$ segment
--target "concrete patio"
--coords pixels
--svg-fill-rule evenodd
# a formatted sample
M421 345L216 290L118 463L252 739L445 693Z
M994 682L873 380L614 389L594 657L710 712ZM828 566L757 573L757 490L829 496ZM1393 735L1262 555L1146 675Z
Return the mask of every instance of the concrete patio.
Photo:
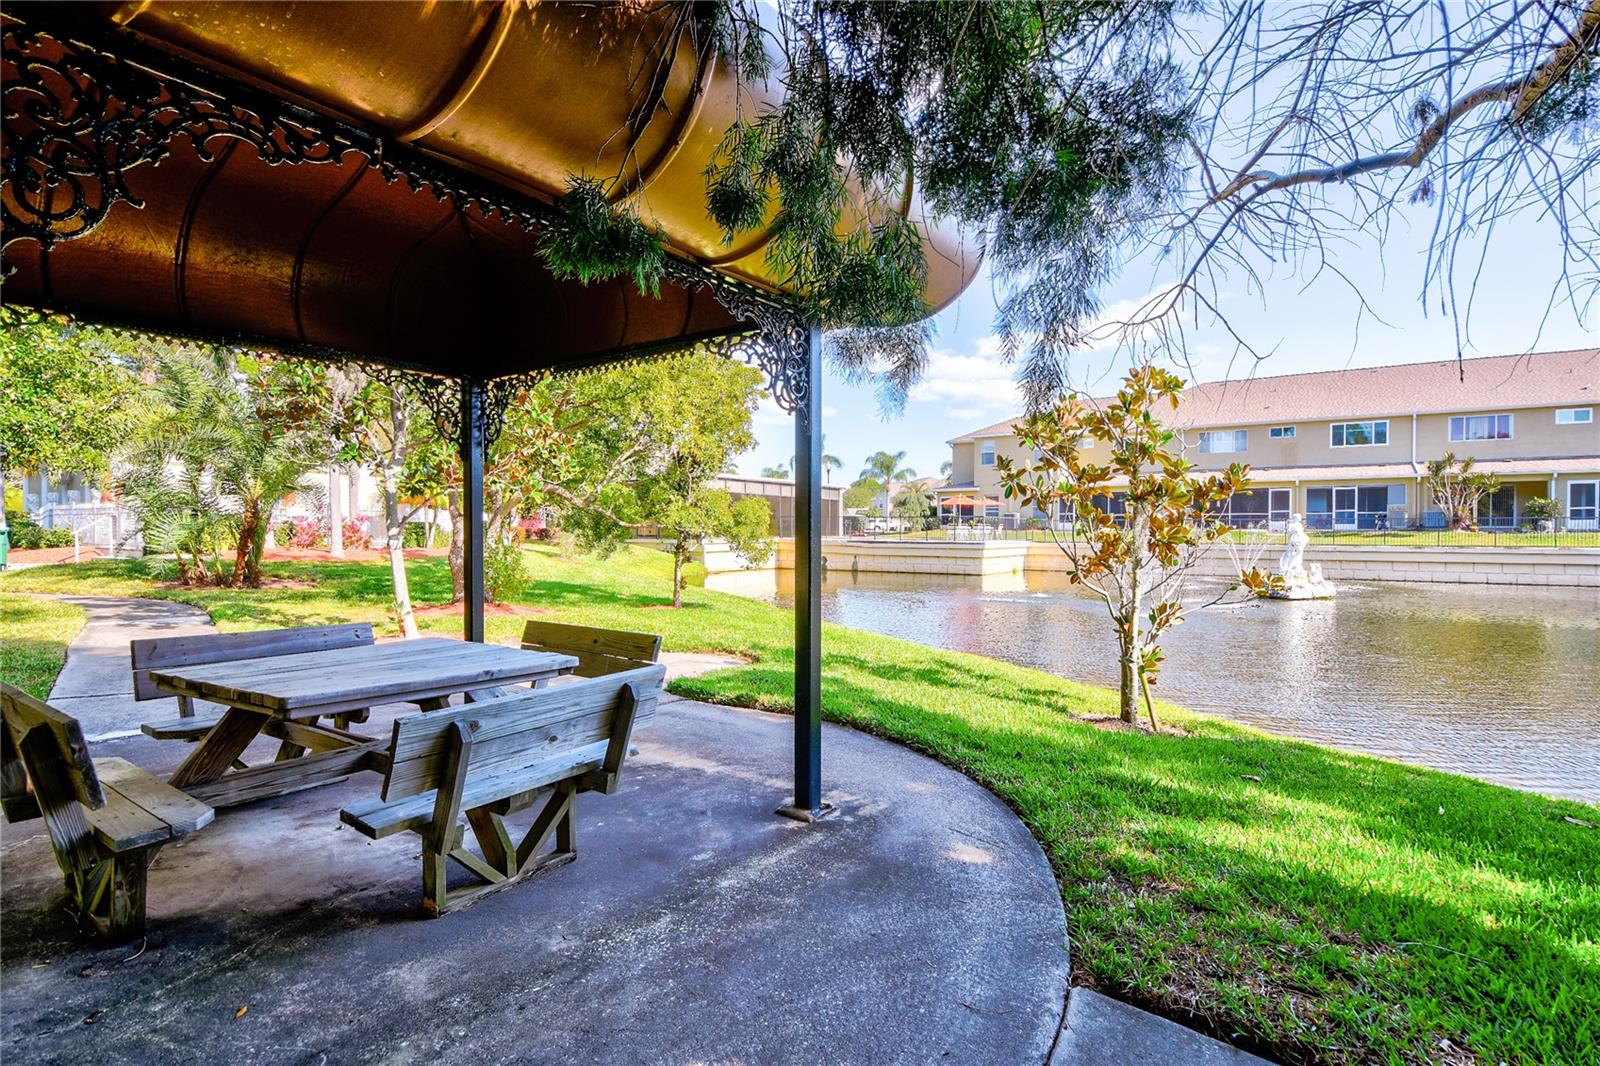
M1039 847L1007 808L961 775L898 747L845 729L828 729L830 780L851 785L829 794L840 813L810 827L771 814L786 793L789 719L671 699L645 734L617 795L582 797L578 861L435 921L420 916L418 848L413 837L371 842L338 824L338 807L373 790L374 776L221 813L211 827L161 854L151 873L148 940L107 950L85 942L62 907L59 874L38 821L4 828L3 1045L12 1061L343 1063L348 1062L1045 1062L1056 1039L1067 989L1068 961L1060 897ZM61 702L81 715L96 755L121 755L159 772L175 767L187 745L114 735L165 708L84 694ZM390 716L382 709L367 728L381 735ZM92 661L94 633L86 632L81 667Z
M338 823L338 808L375 790L376 775L222 812L211 826L162 852L151 869L148 937L108 949L78 932L40 821L0 829L0 1055L8 1062L337 1064L342 1063L1010 1063L1251 1066L1261 1059L1084 988L1068 993L1067 932L1058 889L1038 844L1007 807L966 777L905 749L845 728L824 728L834 815L808 827L771 814L789 786L790 718L665 697L615 795L579 799L579 859L436 921L421 917L419 844L409 834L372 842ZM80 719L95 757L120 756L162 774L178 766L189 746L142 736L138 723L171 715L170 701L133 702L128 639L215 632L206 613L176 602L69 596L87 614L50 701ZM725 656L666 653L669 676L731 665ZM375 709L365 731L384 736L401 705ZM271 759L278 742L259 739L246 754L252 764Z

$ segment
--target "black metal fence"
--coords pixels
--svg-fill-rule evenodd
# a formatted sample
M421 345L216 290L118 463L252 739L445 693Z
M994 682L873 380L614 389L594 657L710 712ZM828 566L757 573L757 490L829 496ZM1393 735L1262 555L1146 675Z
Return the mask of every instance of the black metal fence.
M1466 530L1430 529L1336 530L1306 530L1312 547L1326 546L1379 547L1581 548L1600 549L1600 528L1571 528L1563 524L1552 524L1547 528L1531 527ZM1053 533L1042 526L1012 525L994 521L975 520L917 529L874 529L869 522L853 535L870 539L960 542L976 542L993 540L1051 542ZM1244 543L1282 543L1282 531L1262 529L1237 529L1230 535Z

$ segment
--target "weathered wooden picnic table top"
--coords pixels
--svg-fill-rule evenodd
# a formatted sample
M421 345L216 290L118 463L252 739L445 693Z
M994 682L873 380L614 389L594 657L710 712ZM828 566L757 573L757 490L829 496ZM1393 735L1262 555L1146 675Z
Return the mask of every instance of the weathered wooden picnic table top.
M167 782L216 808L250 802L337 781L364 770L385 770L388 764L380 740L320 724L320 718L387 703L416 702L426 710L441 707L453 694L491 694L498 686L536 681L571 672L580 661L572 655L436 638L416 639L153 670L149 676L159 690L226 705L227 710L214 722ZM283 741L276 761L233 771L247 746L263 731Z
M161 689L231 706L290 716L320 708L378 704L542 679L571 671L578 663L576 656L440 638L422 638L346 648L298 653L151 671L151 678Z

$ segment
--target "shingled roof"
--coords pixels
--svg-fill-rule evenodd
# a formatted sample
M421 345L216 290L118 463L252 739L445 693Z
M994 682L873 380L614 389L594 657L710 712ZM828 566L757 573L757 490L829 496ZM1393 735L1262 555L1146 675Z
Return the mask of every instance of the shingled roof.
M1600 402L1600 347L1564 351L1487 357L1264 377L1206 383L1184 390L1173 424L1186 427L1244 425L1334 419L1465 412L1568 404L1581 405ZM951 439L952 444L1011 434L1017 415Z

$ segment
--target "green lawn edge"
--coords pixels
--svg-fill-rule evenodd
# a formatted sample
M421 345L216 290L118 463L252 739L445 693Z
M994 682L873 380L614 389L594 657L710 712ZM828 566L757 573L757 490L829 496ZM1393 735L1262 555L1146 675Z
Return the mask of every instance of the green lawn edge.
M13 685L40 699L46 698L65 662L68 645L86 623L85 612L77 605L30 595L0 592L0 681Z
M1600 1043L1600 834L1600 810L1443 773L1282 739L1174 707L1160 708L1177 734L1132 733L1085 721L1114 713L1113 694L1020 667L831 625L823 631L826 717L908 745L968 774L1008 803L1038 838L1058 878L1069 919L1074 979L1288 1062L1451 1061L1578 1063ZM509 614L488 617L490 640L514 640L526 616L663 633L667 650L729 652L750 664L673 683L675 693L715 702L785 711L792 700L792 615L765 604L700 588L689 589L682 610L668 608L670 560L661 553L631 548L606 559L564 558L552 547L528 551L533 580ZM267 568L274 587L238 591L159 588L160 568L146 562L101 562L32 569L0 577L0 590L156 596L200 605L226 630L367 619L392 632L385 564L274 563ZM445 602L450 584L442 558L408 563L418 604ZM424 629L457 631L458 615L423 615Z

